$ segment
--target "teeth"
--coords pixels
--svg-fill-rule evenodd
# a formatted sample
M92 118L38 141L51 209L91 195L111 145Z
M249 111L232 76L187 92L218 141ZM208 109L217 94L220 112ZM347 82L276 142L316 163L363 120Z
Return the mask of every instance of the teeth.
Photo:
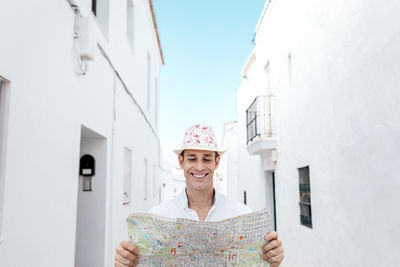
M197 178L201 178L205 177L205 173L204 175L199 175L193 174L193 176L195 176Z

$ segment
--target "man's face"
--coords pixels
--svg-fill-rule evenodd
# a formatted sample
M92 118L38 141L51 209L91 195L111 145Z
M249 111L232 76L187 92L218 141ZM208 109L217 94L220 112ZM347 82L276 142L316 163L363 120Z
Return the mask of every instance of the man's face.
M219 164L220 156L215 157L215 151L193 150L184 150L184 158L180 154L178 159L180 166L183 169L186 180L187 187L193 190L204 190L213 188L213 175Z

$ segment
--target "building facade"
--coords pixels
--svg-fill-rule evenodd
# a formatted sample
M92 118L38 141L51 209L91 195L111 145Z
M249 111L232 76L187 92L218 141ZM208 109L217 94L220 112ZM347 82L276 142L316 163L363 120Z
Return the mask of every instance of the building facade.
M182 169L175 164L172 164L164 162L163 165L163 174L160 181L161 187L162 188L160 202L162 203L173 199L179 195L186 187L186 180Z
M254 209L269 207L274 215L276 228L284 244L285 254L284 266L396 266L400 259L396 251L400 241L400 231L396 228L400 221L400 216L394 211L400 209L400 182L397 169L400 157L399 87L400 81L400 25L397 13L400 7L399 1L387 1L383 4L372 1L314 1L272 0L266 2L255 32L255 47L242 70L242 81L237 93L237 123L227 131L230 139L223 142L237 145L227 164L227 169L233 172L233 183L238 186L227 194L239 200L244 201Z
M127 239L126 217L130 212L147 210L160 202L160 147L158 133L158 112L159 70L163 63L163 59L152 2L147 0L72 0L57 1L45 0L41 1L2 1L0 21L0 141L0 266L78 266L85 267L112 266L115 249L121 241Z

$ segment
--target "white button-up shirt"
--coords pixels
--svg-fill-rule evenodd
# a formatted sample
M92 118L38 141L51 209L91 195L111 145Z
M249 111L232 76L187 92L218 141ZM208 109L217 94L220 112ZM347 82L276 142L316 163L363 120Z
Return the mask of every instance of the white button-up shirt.
M233 217L239 216L245 214L252 212L251 208L247 206L240 202L228 199L226 196L215 191L214 199L214 203L207 215L205 221L218 221ZM188 207L188 201L186 193L186 190L183 190L181 194L177 197L173 199L152 208L149 212L157 215L174 218L182 218L194 220L199 221L196 211Z

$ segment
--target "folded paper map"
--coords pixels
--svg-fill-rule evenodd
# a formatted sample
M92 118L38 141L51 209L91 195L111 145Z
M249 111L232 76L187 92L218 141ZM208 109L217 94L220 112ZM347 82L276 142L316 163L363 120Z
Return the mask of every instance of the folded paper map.
M270 212L266 209L260 211L251 213L217 222L201 222L187 219L163 217L152 214L136 213L132 214L127 218L129 239L139 250L139 266L236 266L269 266L265 262L261 260L261 247L265 244L264 235L272 231L272 225Z

